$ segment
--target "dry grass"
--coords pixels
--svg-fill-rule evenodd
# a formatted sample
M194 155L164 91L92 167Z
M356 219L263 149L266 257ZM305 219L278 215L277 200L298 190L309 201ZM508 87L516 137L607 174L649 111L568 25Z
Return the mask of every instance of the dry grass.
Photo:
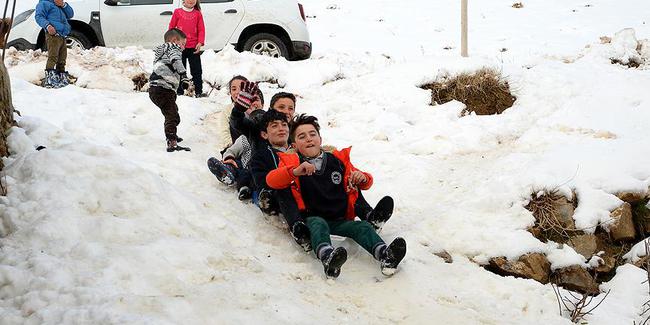
M134 84L134 89L132 90L138 91L142 91L143 88L148 82L149 81L145 73L141 73L136 75L131 78Z
M422 88L432 90L432 105L437 104L443 104L452 100L456 100L465 104L466 108L463 110L462 115L467 115L473 112L478 115L488 115L499 114L512 106L516 99L511 93L509 84L498 70L490 68L484 68L471 73L463 73L453 76L445 76L441 80L423 86Z
M528 210L531 211L536 220L535 225L538 234L533 233L537 238L545 241L549 239L558 242L564 243L573 235L579 231L567 227L563 224L559 215L558 207L565 198L564 196L559 194L557 190L553 190L540 195L532 194L529 203L524 207Z
M638 62L635 60L630 60L626 63L625 63L618 59L611 59L611 63L613 64L617 64L625 66L629 68L633 68L635 69L639 67L642 63L643 62Z
M552 289L553 289L557 299L561 317L563 315L563 311L567 312L570 320L574 323L579 323L583 324L585 316L590 315L595 309L599 307L612 290L608 290L600 300L596 302L594 300L595 297L591 295L578 293L574 293L570 291L566 291L566 294L563 294L557 285L551 284Z

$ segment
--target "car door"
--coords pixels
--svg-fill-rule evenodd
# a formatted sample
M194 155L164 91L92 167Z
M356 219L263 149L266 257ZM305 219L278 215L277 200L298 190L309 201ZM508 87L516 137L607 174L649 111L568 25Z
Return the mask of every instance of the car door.
M201 6L206 32L206 47L211 49L220 50L227 45L228 41L243 18L244 16L244 7L241 0L201 0Z
M178 8L181 0L105 0L100 6L101 29L106 46L126 46L135 45L150 48L163 43L163 35L167 30L173 11Z

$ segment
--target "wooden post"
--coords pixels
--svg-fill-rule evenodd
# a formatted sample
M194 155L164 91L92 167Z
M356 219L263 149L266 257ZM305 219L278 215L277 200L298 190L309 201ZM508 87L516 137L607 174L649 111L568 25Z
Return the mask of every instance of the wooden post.
M468 57L468 32L467 9L467 0L461 0L461 57Z
M7 71L4 65L4 60L0 64L0 156L8 156L8 151L5 133L14 123L13 116L13 111L14 111L12 103L10 79ZM0 49L4 48L4 43L6 38L6 34L9 32L11 25L11 20L7 18L8 19L0 19ZM2 168L2 163L0 160L0 171Z

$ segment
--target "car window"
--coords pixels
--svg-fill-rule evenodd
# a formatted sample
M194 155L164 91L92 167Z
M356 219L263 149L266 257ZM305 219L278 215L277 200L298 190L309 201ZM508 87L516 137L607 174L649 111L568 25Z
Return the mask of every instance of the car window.
M206 3L220 3L231 2L234 0L202 0L201 3L201 4Z
M153 5L168 4L172 4L174 0L129 0L131 1L125 0L121 0L118 2L125 3L130 3L130 5Z

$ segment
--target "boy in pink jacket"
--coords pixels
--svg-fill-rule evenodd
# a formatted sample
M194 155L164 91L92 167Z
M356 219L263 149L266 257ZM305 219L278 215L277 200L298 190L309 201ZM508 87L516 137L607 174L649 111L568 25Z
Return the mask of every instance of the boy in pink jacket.
M195 89L195 97L203 97L207 96L203 92L202 69L200 55L203 53L202 48L205 43L205 31L204 22L200 6L200 0L183 0L182 7L175 10L169 24L169 29L176 28L184 32L187 37L187 42L185 48L182 53L182 62L185 67L189 60L190 71ZM183 95L183 89L179 88L176 93Z

